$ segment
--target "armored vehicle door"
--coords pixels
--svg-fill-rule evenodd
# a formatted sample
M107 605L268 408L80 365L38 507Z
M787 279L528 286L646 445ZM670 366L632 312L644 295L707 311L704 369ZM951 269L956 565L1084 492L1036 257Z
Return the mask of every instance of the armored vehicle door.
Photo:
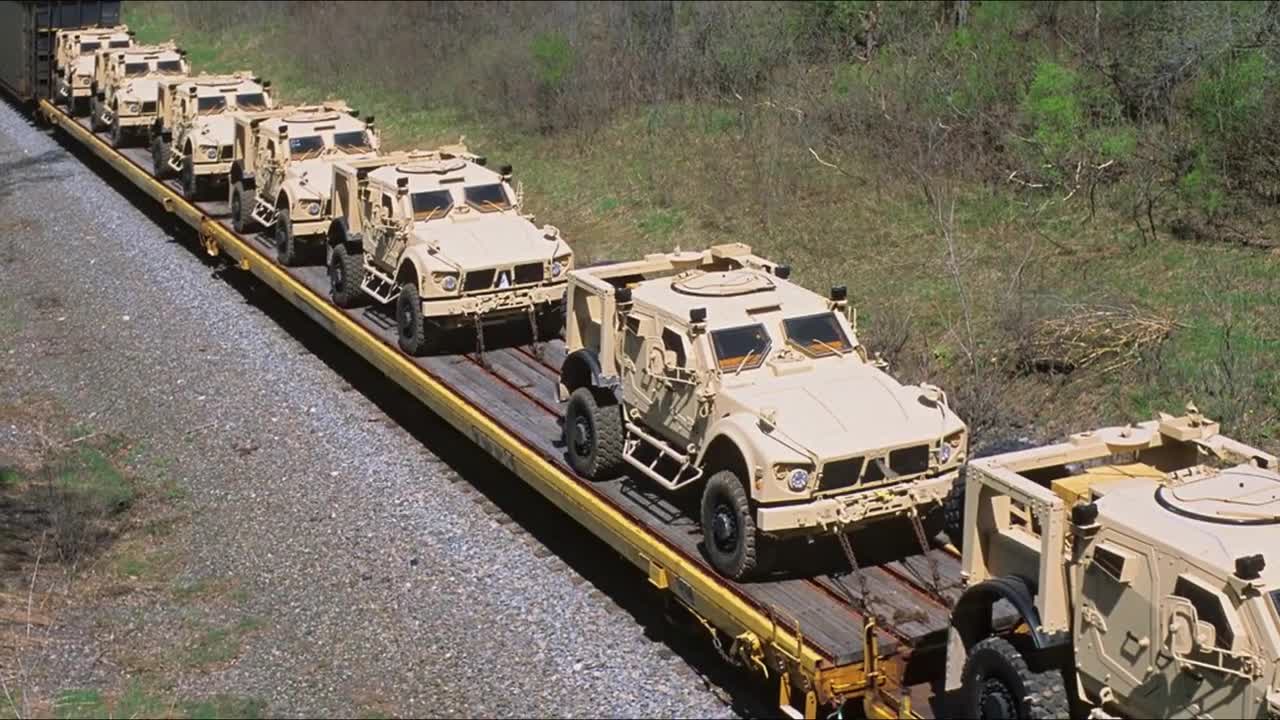
M682 449L689 444L698 425L698 400L699 378L705 378L700 358L696 354L696 345L689 336L687 328L677 323L665 322L663 318L657 318L657 336L647 350L649 372L654 378L653 402L644 423L651 428L660 429L664 435Z
M1156 677L1155 664L1161 638L1156 623L1159 611L1160 569L1149 545L1104 529L1086 555L1082 572L1081 597L1075 609L1076 658L1087 689L1096 693L1105 685L1119 699L1134 697L1137 692L1150 692L1151 688L1144 686Z
M647 417L654 402L656 392L661 376L651 372L649 355L655 344L657 322L649 309L635 307L623 318L620 341L616 343L617 362L622 378L623 399L626 406L639 413L641 417Z
M388 272L394 272L398 263L399 257L406 244L407 234L400 232L400 227L397 221L400 214L395 211L401 199L394 192L383 189L371 190L371 201L375 203L371 208L372 221L365 230L365 234L373 248L372 256L374 264Z

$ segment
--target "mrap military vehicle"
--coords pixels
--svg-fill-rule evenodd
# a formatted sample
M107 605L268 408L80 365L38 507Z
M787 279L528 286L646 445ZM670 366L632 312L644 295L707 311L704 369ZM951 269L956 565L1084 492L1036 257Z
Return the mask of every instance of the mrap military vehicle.
M560 398L568 400L564 428L569 461L576 471L587 478L611 477L627 466L671 492L700 485L702 530L706 552L718 571L737 580L769 573L771 540L789 536L847 532L877 520L905 516L915 522L921 544L942 528L942 507L967 453L966 428L937 386L902 386L869 357L846 316L846 290L837 286L827 299L788 281L789 268L755 256L745 244L729 244L703 251L652 255L642 260L583 268L570 274L567 298L566 359L561 369Z
M235 111L254 112L268 110L273 106L268 84L246 72L222 76L194 76L180 83L164 87L160 95L160 113L152 132L153 162L160 177L177 174L185 197L191 199L205 196L213 186L226 186L232 163Z
M134 46L132 32L124 25L105 28L70 28L56 31L55 52L56 98L69 108L73 115L82 116L89 112L92 82L94 74L95 53L100 50L122 49Z
M230 174L232 214L241 229L259 226L272 229L277 258L283 265L294 266L314 261L323 262L324 243L333 214L330 199L333 164L339 160L371 157L377 153L379 141L371 116L362 121L355 110L340 101L330 101L323 104L293 108L290 112L247 112L237 116Z
M968 465L962 566L969 585L954 606L947 655L946 688L959 696L956 712L960 717L1051 718L1072 715L1150 717L1280 718L1280 558L1274 557L1280 549L1280 477L1275 456L1220 435L1219 426L1190 407L1187 415L1075 434L1061 444L978 459ZM1016 609L1018 621L994 623L991 612L997 602Z
M510 167L497 172L486 167L486 161L459 144L430 151L334 164L332 207L336 218L328 241L331 296L339 306L350 307L364 297L382 304L395 304L400 348L413 355L423 355L438 347L446 331L457 327L473 326L480 351L484 350L484 326L526 316L536 338L558 335L563 322L562 304L567 276L573 265L573 252L554 226L537 227L520 209L521 196L510 184Z
M182 76L190 74L190 67L182 52L172 42L160 45L137 46L121 49L104 49L96 52L90 112L91 127L96 130L107 130L113 147L121 147L135 136L147 132L157 114L159 80L166 76Z

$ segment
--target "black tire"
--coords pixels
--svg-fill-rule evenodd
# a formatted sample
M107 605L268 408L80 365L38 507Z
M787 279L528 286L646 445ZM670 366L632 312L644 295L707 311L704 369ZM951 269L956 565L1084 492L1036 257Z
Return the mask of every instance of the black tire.
M762 538L756 527L747 492L742 482L732 470L720 470L709 478L704 489L701 504L701 520L705 548L712 565L720 573L735 580L743 580L766 573L768 569L761 555Z
M231 217L233 229L240 234L250 232L256 228L256 224L252 219L252 214L254 207L254 198L250 196L248 205L245 204L245 191L241 182L237 182L231 185L230 197Z
M943 518L942 527L951 543L957 548L963 548L963 534L965 495L966 468L962 466L947 495L943 500L942 511Z
M95 106L91 106L90 121L91 130L96 133L101 132L105 129L105 125L101 121L101 110Z
M277 256L280 263L286 266L296 266L302 263L302 253L292 230L292 224L288 208L284 207L277 211L274 226L274 239Z
M579 475L592 480L613 478L621 473L623 466L624 429L621 405L602 393L598 394L590 387L580 387L571 394L565 413L564 430L567 456L570 465Z
M82 117L89 113L89 99L82 97L73 97L71 101L70 108L71 112L74 117Z
M194 174L193 159L189 154L183 157L182 170L180 177L183 195L187 200L198 200L203 193L203 186L201 178Z
M365 296L361 288L365 272L362 254L350 252L343 244L334 245L330 255L328 264L331 298L341 308L351 308L359 304Z
M1010 642L1000 637L989 637L975 644L970 650L962 672L961 704L959 716L971 718L997 718L1015 720L1034 720L1070 717L1070 703L1063 675L1059 670L1051 668L1040 672L1031 671L1024 657Z
M414 356L424 356L439 345L440 329L433 323L427 322L422 315L422 305L418 289L414 283L404 283L396 301L396 311L399 347L405 352Z
M111 123L109 131L110 142L113 148L120 148L124 146L125 131L120 125L118 118Z
M158 136L152 138L151 145L151 151L153 167L153 175L159 179L166 179L173 175L172 171L168 164L169 148L162 136Z

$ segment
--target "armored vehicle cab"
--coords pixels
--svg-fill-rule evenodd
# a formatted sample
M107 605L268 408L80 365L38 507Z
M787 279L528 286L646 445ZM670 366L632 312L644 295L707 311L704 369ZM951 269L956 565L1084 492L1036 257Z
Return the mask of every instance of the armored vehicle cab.
M118 147L139 132L146 132L157 116L159 84L165 77L190 75L190 67L182 52L172 43L162 45L136 46L124 49L103 49L96 52L93 92L91 103L91 125L96 132L109 128L112 144Z
M95 52L104 49L125 49L133 46L132 32L124 25L107 28L58 29L55 42L55 91L57 99L68 107L74 116L83 116L89 112L94 69Z
M766 574L770 565L769 540L786 537L846 531L896 515L923 521L926 534L941 530L941 507L967 454L966 426L949 408L945 394L934 386L902 386L867 355L846 315L846 292L837 287L827 299L788 281L789 269L753 255L748 246L733 243L703 251L652 255L640 260L572 271L567 295L566 358L561 370L560 399L568 401L564 424L569 463L585 478L613 477L627 467L671 492L701 487L701 520L707 554L718 571L736 579Z
M1219 426L1190 407L1188 415L1080 433L1059 444L975 460L969 464L965 502L964 572L968 586L954 607L948 649L946 687L959 695L958 717L1026 718L1079 716L1280 718L1280 563L1273 557L1280 546L1280 477L1275 456L1219 434ZM1022 621L1000 626L992 620L997 601L1016 609Z
M205 196L210 186L226 183L232 164L235 111L256 112L268 110L273 106L268 84L260 81L247 71L233 75L217 76L197 76L163 89L161 96L160 118L152 131L153 162L164 175L176 173L180 179L184 195L190 200Z
M498 173L486 167L485 161L460 145L432 151L335 164L333 182L335 221L330 237L329 263L333 299L346 307L366 296L379 303L395 304L400 348L412 354L423 354L438 346L444 331L471 325L483 351L483 326L525 316L537 337L558 335L563 322L562 300L574 253L554 226L535 226L532 217L521 213L521 195L510 185L510 167Z
M361 121L356 112L339 101L322 105L299 107L287 113L249 116L239 122L233 153L238 164L231 168L233 190L238 181L243 196L252 193L252 203L240 203L240 223L242 227L259 226L272 228L278 259L284 265L298 265L312 260L323 261L324 242L332 216L330 201L333 164L340 161L375 156L380 143L371 116Z

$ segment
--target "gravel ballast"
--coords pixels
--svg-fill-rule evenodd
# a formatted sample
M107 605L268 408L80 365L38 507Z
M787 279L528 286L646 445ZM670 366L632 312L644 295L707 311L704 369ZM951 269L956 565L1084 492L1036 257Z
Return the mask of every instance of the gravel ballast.
M463 458L479 449L432 447L432 435L454 445L460 440L424 409L404 426L388 420L383 410L286 327L305 321L294 310L266 313L271 291L243 278L230 278L156 223L165 216L144 211L7 103L0 105L0 400L14 404L26 396L53 397L96 429L128 436L184 490L191 507L191 525L183 531L185 579L233 578L245 592L234 613L261 619L236 659L215 669L182 674L177 690L186 697L228 693L264 699L272 715L351 715L373 700L394 715L726 717L732 713L677 654L645 636L642 625L485 501L434 453ZM101 663L85 668L74 659L95 655L67 641L65 683L105 682L127 671ZM507 475L482 478L487 482L520 482ZM616 573L639 573L619 559Z

